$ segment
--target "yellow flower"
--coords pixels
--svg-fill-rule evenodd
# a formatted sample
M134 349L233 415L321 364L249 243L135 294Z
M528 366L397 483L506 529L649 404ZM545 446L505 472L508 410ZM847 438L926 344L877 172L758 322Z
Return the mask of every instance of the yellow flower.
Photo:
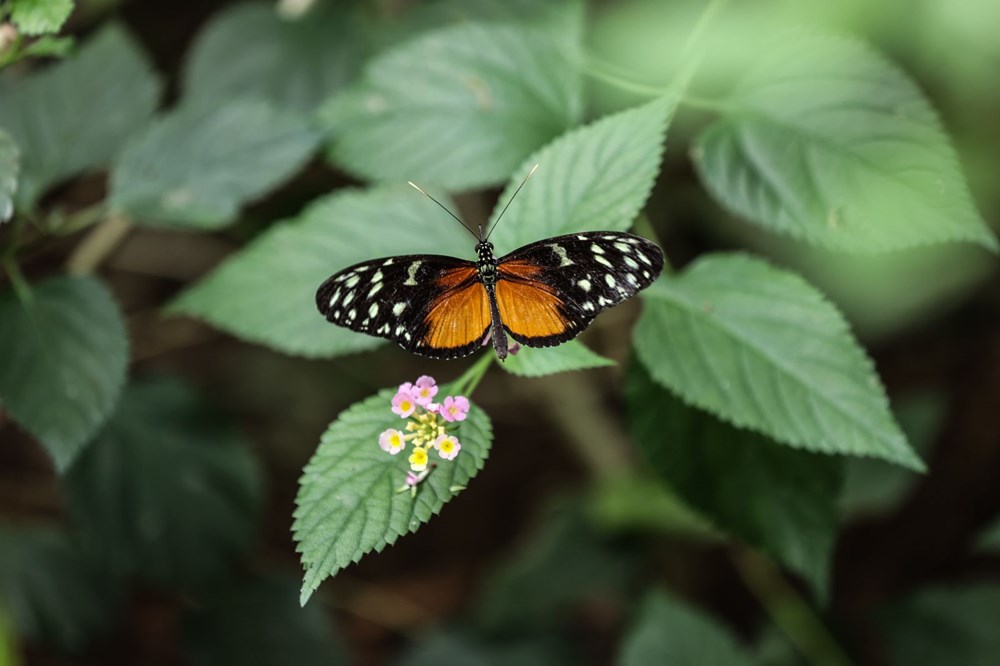
M408 459L412 470L416 472L424 471L427 467L428 463L428 455L426 449L419 447L415 447Z

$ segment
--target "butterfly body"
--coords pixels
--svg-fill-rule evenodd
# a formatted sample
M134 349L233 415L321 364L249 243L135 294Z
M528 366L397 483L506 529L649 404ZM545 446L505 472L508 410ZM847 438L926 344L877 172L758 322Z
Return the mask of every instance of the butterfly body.
M655 281L663 267L663 255L659 247L644 238L621 232L584 232L545 239L525 246L498 259L494 257L492 244L484 240L476 245L477 262L437 255L407 255L366 261L335 273L318 288L316 299L318 309L330 322L358 331L393 340L411 352L436 358L458 358L475 352L490 337L500 359L508 355L508 336L529 347L553 346L578 336L601 311L625 300Z

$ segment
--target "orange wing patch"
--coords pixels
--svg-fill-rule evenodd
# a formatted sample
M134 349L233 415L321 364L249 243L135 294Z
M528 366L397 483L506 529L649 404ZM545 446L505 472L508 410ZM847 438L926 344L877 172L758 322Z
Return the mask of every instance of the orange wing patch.
M465 347L483 336L490 323L489 306L485 289L482 284L474 280L465 286L461 285L476 273L474 268L463 268L450 271L437 280L438 284L449 289L435 299L428 309L425 321L428 328L423 340L428 346L437 349L445 349Z
M499 280L496 285L496 293L499 310L503 323L514 336L522 338L543 338L560 335L566 332L571 324L560 313L559 307L563 303L556 294L540 283L533 284L508 280ZM509 269L509 265L504 265L504 273Z

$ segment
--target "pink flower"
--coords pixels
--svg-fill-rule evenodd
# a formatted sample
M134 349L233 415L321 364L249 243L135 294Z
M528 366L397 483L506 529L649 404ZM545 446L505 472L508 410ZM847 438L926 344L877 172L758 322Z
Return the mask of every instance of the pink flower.
M441 408L441 404L432 402L425 406L426 410L430 413L435 414L439 413Z
M444 420L449 422L462 421L466 419L470 406L468 399L463 396L452 397L452 396L446 397L441 406L440 414Z
M438 450L440 457L445 460L453 460L458 454L462 447L457 438L453 436L443 435L433 442L434 448Z
M415 411L417 404L416 400L410 390L404 390L404 384L392 399L392 412L398 415L402 418L407 418Z
M424 375L418 378L414 386L413 393L417 404L425 407L432 402L432 400L439 390L433 377Z
M380 434L379 439L379 445L381 449L395 456L399 452L405 447L405 436L401 431L394 429L387 429Z

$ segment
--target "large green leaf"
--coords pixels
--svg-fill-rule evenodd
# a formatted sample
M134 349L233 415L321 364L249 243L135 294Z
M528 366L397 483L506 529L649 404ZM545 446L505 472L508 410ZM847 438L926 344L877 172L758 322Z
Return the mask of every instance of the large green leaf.
M73 10L73 0L11 0L11 19L24 35L37 35L58 32Z
M17 190L18 178L20 170L20 155L17 145L9 134L0 129L0 225L12 217L13 211L14 196Z
M706 665L719 666L751 666L754 662L749 653L738 645L731 634L715 620L661 593L654 593L646 601L635 623L624 639L617 662L621 666L647 666L653 664L684 666Z
M44 445L60 470L66 468L112 411L124 382L128 357L128 343L121 315L111 295L101 283L91 278L53 278L36 286L23 303L10 291L0 294L0 349L9 351L0 355L0 403L5 411Z
M760 435L733 427L685 405L656 383L639 363L631 364L626 389L632 435L636 445L651 470L667 482L683 499L726 531L772 553L778 560L806 577L822 598L826 594L830 561L838 524L837 501L842 479L842 460L779 446Z
M161 85L146 57L125 30L113 24L93 37L70 58L25 79L3 79L0 83L0 125L10 132L21 149L23 170L17 200L20 206L30 207L49 186L85 170L105 165L117 154L128 138L147 124L155 109L160 95Z
M538 239L579 231L628 229L643 206L659 172L664 146L664 137L675 106L673 98L663 97L642 106L609 116L585 127L566 134L533 155L523 163L500 198L491 220L496 220L513 195L516 188L534 165L539 168L513 201L491 239L501 254Z
M72 512L90 547L101 560L122 574L137 573L153 581L178 584L197 583L225 573L233 558L245 549L253 535L261 496L259 469L233 425L220 417L194 391L175 380L160 380L132 384L126 389L116 411L99 436L66 474Z
M402 428L404 423L389 410L393 391L384 391L349 408L334 421L323 435L318 449L304 470L297 499L293 529L305 572L300 602L305 603L323 580L372 550L380 551L403 535L414 531L440 511L483 466L492 441L492 427L487 415L474 405L456 433L463 447L454 461L442 461L419 486L416 497L397 491L405 479L409 468L406 450L392 457L378 445L379 434L389 428Z
M707 410L735 425L759 431L782 443L815 451L882 458L921 471L924 465L912 451L889 410L888 401L868 357L854 339L840 313L803 279L756 259L739 255L711 255L696 262L680 276L663 277L646 292L646 305L634 333L638 355L658 383L671 389L687 402Z
M976 586L926 589L883 613L890 660L886 662L898 666L917 664L924 666L949 666L956 663L965 666L993 666L1000 654L1000 632L996 631L997 619L1000 615L1000 585L985 583Z
M95 635L107 629L121 600L121 587L117 579L108 576L106 570L83 556L66 535L53 529L41 527L21 528L0 526L0 609L11 618L12 623L22 635L51 644L63 650L79 652Z
M534 348L522 347L516 355L510 355L502 365L504 369L513 374L526 377L538 377L563 372L611 366L615 365L614 362L595 353L577 340L572 340L564 344L549 348Z
M256 96L272 102L275 106L305 112L312 112L319 103L350 81L359 70L366 50L358 20L354 19L354 12L342 3L321 3L305 16L295 20L283 19L272 3L241 3L220 11L199 35L190 52L184 72L185 100L223 101L240 96Z
M321 122L332 138L330 157L335 163L365 178L383 181L415 181L456 191L502 183L528 155L579 121L582 109L582 80L565 47L549 39L545 33L520 26L471 23L433 31L373 59L359 83L334 96L322 111Z
M472 257L472 241L433 203L406 186L358 192L342 192L315 202L297 219L273 227L172 304L172 311L200 317L235 335L289 353L310 356L333 356L370 349L382 343L381 339L356 333L330 324L316 310L315 293L320 284L333 273L352 264L382 256L423 252Z
M757 223L822 246L851 252L872 252L947 241L973 241L995 250L998 243L975 209L954 153L931 105L907 76L867 47L847 39L803 33L779 42L762 56L744 82L726 102L723 117L700 136L694 154L698 170L712 193L730 210Z
M298 583L294 578L283 576L250 580L236 587L213 594L207 605L186 610L181 618L187 657L194 666L212 666L228 664L243 666L341 666L350 662L333 634L330 622L323 608L316 605L302 609L297 602Z
M111 179L111 205L144 222L205 229L218 228L232 221L242 204L265 193L285 180L303 165L317 145L318 135L306 121L291 113L280 111L263 100L239 99L221 104L202 103L186 105L162 118L130 143L115 164Z

